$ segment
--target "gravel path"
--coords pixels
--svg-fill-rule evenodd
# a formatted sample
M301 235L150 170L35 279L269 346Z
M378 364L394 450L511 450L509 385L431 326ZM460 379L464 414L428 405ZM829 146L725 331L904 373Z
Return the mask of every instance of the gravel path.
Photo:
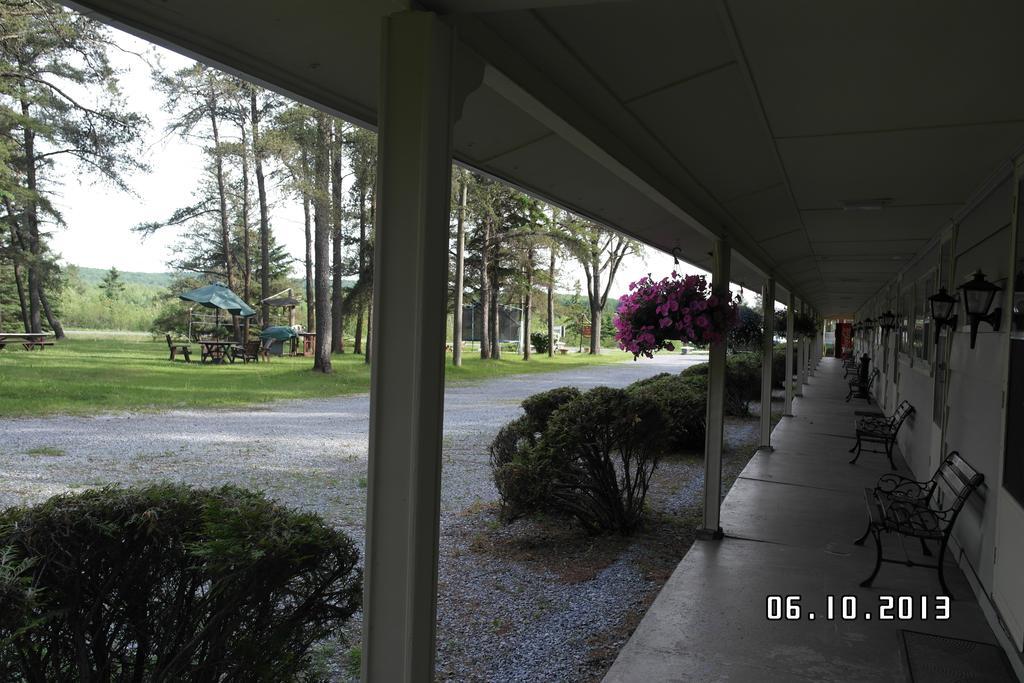
M664 354L652 360L579 368L558 373L510 376L477 384L453 386L446 389L442 494L438 677L459 680L517 681L572 680L583 670L590 649L588 638L597 630L615 625L652 587L628 559L629 552L588 581L566 583L510 561L471 551L470 511L494 502L497 495L490 478L486 448L500 426L520 414L519 402L529 395L558 386L622 386L652 374L677 371L707 358ZM168 479L205 487L233 483L262 490L286 504L317 512L349 533L362 546L364 531L368 411L366 394L328 399L285 402L261 408L0 420L0 507L36 502L61 492L115 482L129 484Z

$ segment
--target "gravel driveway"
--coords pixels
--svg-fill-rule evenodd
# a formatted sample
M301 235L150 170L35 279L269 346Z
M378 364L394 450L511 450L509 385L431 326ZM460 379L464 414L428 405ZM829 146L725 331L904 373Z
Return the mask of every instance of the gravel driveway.
M115 482L127 484L164 480L207 486L234 483L263 490L286 504L317 512L349 533L362 547L364 531L368 414L367 395L283 402L258 408L0 420L0 507L36 502L61 492ZM455 680L572 680L588 655L588 636L636 603L638 593L649 588L627 561L616 562L592 580L568 585L511 562L470 551L464 511L494 502L497 496L490 477L486 447L502 425L520 414L519 402L525 397L557 386L572 385L585 389L600 385L621 386L660 372L676 372L707 357L663 354L652 360L583 367L556 373L511 376L474 384L446 388L442 498L438 676Z

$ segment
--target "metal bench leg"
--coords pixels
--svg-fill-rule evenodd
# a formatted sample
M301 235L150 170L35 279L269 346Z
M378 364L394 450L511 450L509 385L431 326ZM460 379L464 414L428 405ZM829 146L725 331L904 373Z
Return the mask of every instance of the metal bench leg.
M948 596L951 601L955 599L952 593L946 584L944 574L944 560L947 543L947 538L943 538L938 556L937 569L940 584L944 595Z
M891 468L894 472L897 469L892 458L892 452L894 444L894 441L888 438L885 443L885 448L887 457L889 461Z
M922 549L923 554L927 556L931 556L933 554L927 544L925 539L921 536L920 542Z
M858 434L856 442L854 446L849 452L855 452L855 457L848 462L851 464L855 464L859 458L862 448L862 443L860 435Z
M845 402L850 402L854 392L854 388L851 386L847 396L846 396Z
M867 537L871 532L872 527L870 520L869 520L865 531L863 535L853 542L854 545L863 546L864 543Z
M882 543L878 529L872 527L871 532L874 537L876 546L876 561L873 571L870 576L859 584L862 587L870 587L873 581L879 572L882 561Z

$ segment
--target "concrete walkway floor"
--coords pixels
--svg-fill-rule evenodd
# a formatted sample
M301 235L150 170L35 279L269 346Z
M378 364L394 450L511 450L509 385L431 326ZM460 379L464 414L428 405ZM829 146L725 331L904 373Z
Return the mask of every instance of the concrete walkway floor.
M775 450L756 453L724 500L721 518L726 537L723 541L696 541L659 595L605 678L606 683L670 681L909 681L901 631L914 631L989 643L997 642L961 570L947 555L946 578L954 597L948 621L933 618L940 588L935 570L885 563L871 589L858 586L872 571L875 554L874 544L852 545L865 529L866 513L863 491L890 469L884 455L865 452L854 466L849 463L855 411L866 409L863 399L845 403L846 387L838 360L824 359L794 405L794 417L784 418L772 433ZM767 596L800 596L800 618L792 621L767 619ZM880 620L882 596L914 596L913 620ZM844 595L856 599L855 618L844 621L841 616ZM886 556L901 557L898 539L886 538ZM907 542L912 559L921 559L918 544ZM928 619L920 619L921 595L928 602ZM834 619L827 618L828 596L833 596ZM898 453L895 459L903 475L910 474Z

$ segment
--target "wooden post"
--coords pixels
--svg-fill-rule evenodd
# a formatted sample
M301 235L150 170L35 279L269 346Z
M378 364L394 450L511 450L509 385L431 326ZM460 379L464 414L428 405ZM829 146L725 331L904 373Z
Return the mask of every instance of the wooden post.
M763 337L762 344L761 421L760 419L761 434L760 445L762 449L772 450L771 441L771 398L773 378L773 355L775 283L773 278L767 278L763 286L762 295Z
M698 531L698 537L706 540L721 539L723 535L720 522L722 467L722 450L724 427L724 392L727 342L724 336L720 341L710 344L706 424L704 505L703 528ZM717 240L714 245L714 256L712 292L721 299L729 298L730 256L730 247L724 240Z

